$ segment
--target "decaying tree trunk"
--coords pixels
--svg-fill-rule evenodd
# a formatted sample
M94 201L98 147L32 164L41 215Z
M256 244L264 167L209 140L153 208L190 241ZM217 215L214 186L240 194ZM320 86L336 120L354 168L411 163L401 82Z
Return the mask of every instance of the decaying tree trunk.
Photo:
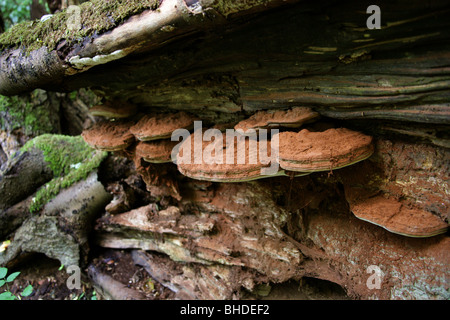
M428 213L445 225L449 223L450 95L450 39L447 1L424 2L420 1L378 1L381 12L381 29L368 29L366 8L372 3L364 1L206 1L164 0L156 10L146 10L129 18L112 30L86 37L80 44L63 40L54 48L43 47L26 55L26 48L5 48L0 59L0 93L12 95L38 88L57 91L68 91L88 87L109 100L126 100L137 105L141 114L171 110L184 110L196 115L207 126L234 123L260 110L284 109L295 106L307 106L319 113L323 122L364 132L374 137L375 153L368 159L347 168L300 177L278 177L252 182L228 183L206 182L183 177L174 164L135 166L146 185L146 191L135 187L141 183L135 172L128 172L106 187L115 197L96 222L92 242L102 247L133 250L134 263L145 268L151 277L174 292L177 298L212 299L240 298L245 290L252 291L259 283L278 283L309 277L327 280L341 285L350 297L360 299L450 299L449 267L450 263L448 232L427 238L413 238L390 232L389 228L358 219L356 215L356 195L367 199L388 199L405 208L412 208ZM90 267L91 277L111 288L121 287ZM373 270L378 270L379 287L371 285Z
M229 184L186 182L181 207L170 207L159 212L150 205L102 219L97 226L97 244L112 248L133 248L164 253L172 260L198 264L200 269L194 272L181 266L182 272L143 254L138 254L137 263L144 266L154 278L184 297L203 299L239 297L239 288L253 289L256 283L267 282L278 283L307 276L327 280L341 285L351 297L388 299L395 298L443 298L448 296L448 268L449 258L446 252L450 244L448 236L442 235L427 239L415 239L392 234L377 226L358 220L349 210L342 184L349 186L355 170L367 170L367 165L385 165L384 155L404 162L395 176L389 176L387 186L405 189L390 191L394 194L405 195L417 188L429 191L423 195L424 206L435 206L441 203L445 214L449 199L440 193L438 184L426 180L434 174L428 175L416 185L409 182L410 173L403 175L415 165L397 149L391 150L391 143L382 141L379 145L379 152L368 162L331 174L320 174L296 178L273 178L269 181ZM381 289L371 290L367 285L371 273L367 271L370 266L378 266L383 273ZM194 288L194 282L207 281L209 272L219 276L221 285L211 284L210 291ZM436 180L444 169L438 164L449 156L447 152L433 160ZM176 275L180 282L166 280ZM393 167L387 166L383 170L391 171ZM440 202L435 197L441 197Z

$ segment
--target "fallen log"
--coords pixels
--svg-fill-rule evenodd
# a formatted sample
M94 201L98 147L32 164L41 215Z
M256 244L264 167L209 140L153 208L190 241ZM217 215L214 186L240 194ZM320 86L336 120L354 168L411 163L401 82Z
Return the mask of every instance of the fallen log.
M72 265L81 266L86 263L89 251L88 236L94 218L103 210L106 203L111 200L111 196L105 190L103 186L97 179L97 173L93 171L87 179L81 181L62 191L44 207L41 213L30 216L15 230L13 238L6 252L0 253L0 265L13 265L22 253L42 253L51 258L59 260L61 264L67 267Z

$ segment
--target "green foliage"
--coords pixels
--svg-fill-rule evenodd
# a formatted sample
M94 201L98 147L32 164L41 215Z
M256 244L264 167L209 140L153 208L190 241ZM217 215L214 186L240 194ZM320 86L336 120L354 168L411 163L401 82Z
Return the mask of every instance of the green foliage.
M29 141L22 147L21 151L24 152L32 148L36 148L42 151L46 162L53 172L55 178L53 179L37 191L30 209L31 212L39 211L46 203L57 195L61 189L66 188L77 182L86 178L94 169L98 167L107 154L107 152L96 151L87 144L80 135L75 137L60 135L44 134Z
M0 7L5 23L5 29L9 29L12 26L18 23L25 21L30 20L30 7L33 0L0 0ZM39 0L40 4L44 6L49 13L50 11L47 2L44 0Z
M7 276L8 270L7 268L1 267L0 268L0 287L6 285L7 289L7 290L2 293L0 293L0 300L13 300L20 299L20 297L28 297L33 291L33 289L31 285L29 285L21 292L19 296L16 296L11 293L9 289L9 285L7 284L11 283L19 276L20 272L14 272Z
M0 8L2 12L3 17L5 21L5 28L8 29L13 25L20 22L30 19L30 7L32 0L0 0Z

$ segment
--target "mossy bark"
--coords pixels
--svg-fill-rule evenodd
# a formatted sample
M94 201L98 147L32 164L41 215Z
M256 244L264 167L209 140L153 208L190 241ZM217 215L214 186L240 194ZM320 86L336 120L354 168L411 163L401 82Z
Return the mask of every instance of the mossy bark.
M54 93L50 93L38 89L22 95L6 97L0 95L0 126L1 130L12 132L19 130L26 136L35 136L46 133L61 133L60 119L59 115L60 111L60 106L58 99Z
M98 180L98 174L94 171L85 179L64 190L48 203L41 213L29 216L15 232L12 242L5 253L0 254L0 265L12 264L19 258L22 253L42 253L51 258L59 260L61 264L67 267L72 265L81 266L85 264L89 253L88 236L93 220L101 211L110 199L110 195L105 190L103 186Z
M2 173L0 177L0 192L2 195L0 203L0 210L4 210L23 200L34 193L41 186L52 179L53 173L49 165L44 160L44 156L42 151L34 149L26 153L20 153L13 159Z
M31 212L35 213L40 211L44 206L61 192L74 184L87 178L91 172L95 170L106 156L106 152L98 152L90 148L80 136L75 137L45 134L29 141L7 164L6 168L0 176L0 191L2 195L0 202L0 218L2 222L0 226L0 237L5 237L17 228Z
M160 47L187 35L204 31L222 25L226 22L225 17L242 9L244 13L264 10L292 1L266 0L244 0L239 7L231 1L200 1L168 0L162 1L151 0L147 1L113 1L109 2L99 1L90 1L81 5L75 14L80 24L76 29L72 28L72 20L74 13L63 12L44 22L32 22L18 26L0 38L0 45L3 50L0 59L0 93L7 95L19 94L32 88L52 87L66 77L85 71L95 66L119 59L131 54L136 54Z
M12 158L27 141L37 136L49 133L54 134L76 135L80 134L86 121L93 118L88 115L89 107L98 102L99 98L89 90L84 89L73 91L69 93L57 93L37 89L30 92L14 96L0 96L0 171L5 169L8 159Z

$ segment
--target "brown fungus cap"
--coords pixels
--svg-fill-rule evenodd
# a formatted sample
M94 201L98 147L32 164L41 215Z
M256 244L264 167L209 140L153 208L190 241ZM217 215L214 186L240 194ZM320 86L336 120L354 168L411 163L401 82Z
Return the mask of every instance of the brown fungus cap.
M365 199L351 200L349 202L351 210L356 217L360 219L382 227L390 232L410 237L430 237L447 232L448 225L438 217L429 212L422 209L412 207L392 198L387 198L383 196L376 196L374 197L369 197Z
M136 156L143 159L144 161L152 163L164 163L171 162L171 154L173 149L178 143L177 141L165 140L154 140L156 141L145 142L141 141L137 144L136 149Z
M323 171L327 171L344 167L365 159L371 156L374 150L372 142L372 137L344 128L334 128L319 132L312 132L305 128L299 132L283 132L279 133L279 161L281 168L291 171L310 172Z
M177 129L192 129L194 122L194 117L184 112L178 112L178 113L146 115L139 120L135 125L130 128L130 132L139 140L143 141L147 141L161 139L166 139L171 137L173 131Z
M103 104L94 106L90 108L89 113L94 116L109 118L127 118L133 116L136 112L137 109L135 105L128 103L120 101L108 101Z
M107 151L119 151L125 149L135 141L134 136L129 131L130 126L134 123L126 121L105 121L96 122L92 127L83 131L81 135L86 142L87 143L96 149Z
M249 181L269 177L273 175L263 175L261 169L270 166L270 140L266 145L269 151L263 150L263 154L267 154L267 160L262 161L258 155L261 147L261 143L255 140L256 148L250 145L249 139L227 139L226 134L222 134L222 140L202 141L202 148L195 149L194 143L194 134L191 134L190 139L186 139L181 145L177 157L177 162L178 170L184 175L197 180L203 180L217 182L234 182ZM215 150L222 149L222 155L216 155ZM227 149L229 152L231 163L227 163ZM273 176L284 175L282 170ZM201 159L201 163L195 163L197 157ZM244 156L238 152L238 150L245 151ZM216 163L218 159L222 159L222 163ZM184 155L189 150L190 154ZM235 149L231 152L231 148ZM207 152L204 151L208 148Z
M290 127L294 128L299 127L304 124L310 122L320 116L318 113L307 107L296 107L289 110L281 110L273 112L267 111L260 111L256 113L249 118L240 122L235 126L235 130L241 130L245 132L250 129L254 129L256 130L265 128L276 127Z

